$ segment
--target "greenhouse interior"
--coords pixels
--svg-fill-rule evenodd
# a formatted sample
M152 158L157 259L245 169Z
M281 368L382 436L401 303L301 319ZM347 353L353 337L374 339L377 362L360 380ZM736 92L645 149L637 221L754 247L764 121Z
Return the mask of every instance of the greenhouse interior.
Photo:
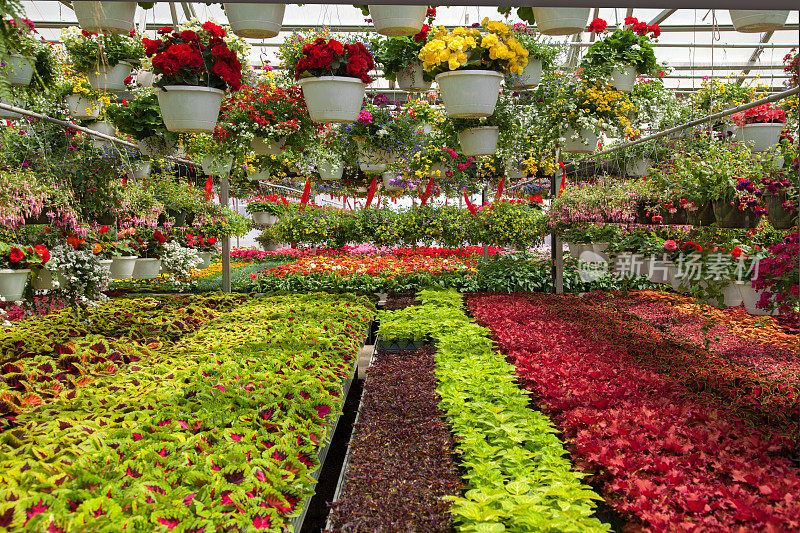
M688 2L598 7L577 0L459 5L238 2L0 1L0 499L0 531L15 532L599 532L800 532L798 137L798 10L767 1L766 10L721 9Z

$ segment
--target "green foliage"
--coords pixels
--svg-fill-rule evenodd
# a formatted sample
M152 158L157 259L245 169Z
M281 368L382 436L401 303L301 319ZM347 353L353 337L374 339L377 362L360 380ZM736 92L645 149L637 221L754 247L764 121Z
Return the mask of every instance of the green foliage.
M581 66L586 69L600 71L609 73L615 67L629 65L635 66L638 75L650 75L658 73L659 66L649 39L648 35L639 35L630 29L620 28L612 33L597 41L590 46L582 60Z
M392 37L388 38L379 38L373 39L372 44L375 51L373 55L375 63L381 65L383 70L383 77L392 81L396 80L397 73L410 66L419 63L418 55L424 44L424 40L418 42L412 37ZM427 71L423 71L423 78L427 81L433 81L433 77Z
M119 131L138 140L160 135L168 138L168 140L177 141L177 135L167 132L160 110L157 97L154 91L146 88L138 90L132 99L117 103L113 103L105 108L106 117L116 126Z
M144 49L138 38L127 35L106 34L98 35L85 35L78 29L73 27L65 30L62 36L62 40L74 68L77 72L90 73L101 66L113 67L123 61L135 66L139 65L141 59L144 55Z

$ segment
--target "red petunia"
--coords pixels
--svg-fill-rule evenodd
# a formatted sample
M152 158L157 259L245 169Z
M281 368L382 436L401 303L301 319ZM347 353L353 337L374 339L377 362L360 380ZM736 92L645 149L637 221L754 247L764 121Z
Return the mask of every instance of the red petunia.
M23 251L16 247L12 247L9 251L9 261L13 263L18 263L24 259L24 255Z
M43 264L46 264L49 260L51 256L49 250L45 246L39 245L35 245L35 252L39 255L41 259Z

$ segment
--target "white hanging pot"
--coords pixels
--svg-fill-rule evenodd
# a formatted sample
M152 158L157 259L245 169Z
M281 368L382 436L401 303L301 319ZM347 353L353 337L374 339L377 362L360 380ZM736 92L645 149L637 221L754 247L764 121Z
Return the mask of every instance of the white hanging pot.
M110 270L111 279L116 280L130 279L132 277L135 266L138 259L136 256L117 256L112 259Z
M154 279L159 277L161 269L161 260L152 258L137 258L132 274L132 279Z
M253 212L252 215L254 223L258 225L275 225L278 221L278 216L265 212Z
M758 302L760 301L763 290L754 289L751 282L745 282L740 284L736 284L739 290L742 301L748 313L752 315L764 316L775 315L779 314L777 310L771 312L757 307Z
M0 119L5 119L9 120L18 119L22 117L22 115L18 113L1 108L0 109ZM0 96L0 102L17 107L24 108L24 102L16 99L11 103L8 102Z
M262 170L253 173L249 173L247 177L249 181L254 182L266 181L270 176L269 170Z
M580 33L586 30L588 23L591 8L570 8L548 7L532 7L537 28L542 34L554 36L570 35Z
M254 137L251 141L251 149L258 155L276 155L280 154L284 147L286 140L286 136L273 140L267 141L261 137Z
M82 119L93 119L98 117L100 112L100 104L97 100L89 99L79 94L70 94L65 97L65 101L69 112L73 118Z
M358 78L335 76L325 76L321 77L311 77L299 79L298 83L302 89L310 117L315 123L351 123L356 121L361 110L366 85Z
M594 152L598 142L598 136L590 130L581 130L578 135L577 139L573 140L574 130L570 127L565 133L565 145L562 151L569 153L589 153Z
M151 172L151 168L152 164L150 160L146 161L142 160L143 161L137 161L132 164L131 178L136 180L140 180L145 178L149 176Z
M743 125L737 132L739 141L746 143L750 146L752 151L759 152L767 151L777 145L779 141L781 131L787 126L782 123L754 123Z
M144 87L152 87L156 80L156 76L154 72L150 71L143 70L139 70L136 74L136 82L140 85Z
M520 74L513 74L508 76L507 79L510 83L510 88L521 90L533 88L539 85L541 79L542 69L542 61L536 59L530 60L529 58L528 64L523 68L523 72Z
M212 256L212 252L199 252L198 255L201 261L199 265L195 267L198 270L202 270L207 269L210 265L211 260Z
M393 173L389 172L385 172L382 177L384 189L388 191L400 190L402 188L391 184L391 180L392 180L397 176Z
M509 180L516 181L523 179L527 177L527 173L523 170L515 168L506 168L506 175Z
M27 57L16 54L13 54L2 59L3 66L2 71L8 79L11 86L26 86L30 85L34 72L34 58Z
M770 31L779 30L783 28L788 18L790 11L786 10L728 10L734 27L736 31L744 33L760 33Z
M602 242L598 243L592 243L592 251L600 258L605 262L608 262L610 258L606 251L609 245L609 242Z
M108 136L114 137L116 133L116 127L111 123L104 121L99 121L86 126L89 129ZM111 145L110 141L99 138L91 137L92 145L96 148L101 149Z
M344 168L343 164L340 162L324 161L317 164L317 169L322 179L328 181L338 180L342 177Z
M233 159L231 156L219 158L215 158L212 156L205 156L201 158L201 165L204 173L208 175L217 176L227 175L231 170Z
M628 161L625 168L627 176L643 177L648 175L653 162L650 158L639 158L637 159Z
M137 3L121 1L73 1L72 6L80 27L88 32L97 33L127 34L134 29L134 22Z
M127 90L124 81L131 73L133 66L126 62L120 62L113 67L106 65L98 65L91 71L86 73L86 76L92 89L96 91L102 91L121 92Z
M281 30L286 4L248 3L228 2L223 4L226 16L233 32L237 35L244 38L264 39L277 36Z
M172 154L176 151L178 144L177 139L173 137L159 136L151 136L137 142L137 147L141 154L150 157L160 157Z
M183 86L171 85L157 91L157 96L164 123L168 131L190 133L196 133L213 132L216 125L221 105L225 92L219 89L195 86Z
M637 75L636 67L632 65L621 65L614 68L611 72L611 79L613 87L618 90L624 92L631 92L635 83Z
M407 36L412 36L420 32L427 13L428 5L368 5L370 16L377 33L390 37Z
M428 171L428 175L435 178L442 177L446 177L446 173L448 168L444 163L440 162L434 162L430 167Z
M483 126L479 127L466 129L458 133L459 143L464 154L468 156L488 155L492 155L496 152L497 144L499 137L499 127L495 126Z
M402 90L407 91L425 91L431 88L432 82L428 81L425 81L423 74L424 70L421 63L417 62L402 69L396 73L396 79L398 87Z
M21 300L27 281L28 274L32 271L29 269L20 269L16 270L10 269L0 269L0 296L4 297L7 302L12 302Z
M454 118L477 118L490 116L494 111L499 94L501 82L505 78L501 73L490 70L459 70L440 73L435 78L440 88L447 115Z
M362 171L366 172L381 173L385 171L389 162L393 160L391 152L385 150L373 149L366 145L363 141L357 140L359 167Z

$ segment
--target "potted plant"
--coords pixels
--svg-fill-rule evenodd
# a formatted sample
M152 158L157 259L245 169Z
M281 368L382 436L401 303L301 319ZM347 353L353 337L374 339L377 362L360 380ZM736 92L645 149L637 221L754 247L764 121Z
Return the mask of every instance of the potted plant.
M419 32L426 17L435 17L435 10L423 5L356 5L365 16L369 16L377 33L390 37L407 36L413 35Z
M661 31L657 25L649 25L629 15L624 22L624 26L605 36L591 45L588 49L582 61L582 68L610 76L612 85L618 90L625 92L630 92L634 85L637 75L651 75L657 73L660 69L651 44L651 36L654 40L660 35ZM604 33L607 25L602 19L595 19L588 28L594 32L600 34Z
M165 235L158 229L142 226L129 233L136 246L138 258L136 261L132 274L132 279L154 279L159 277L161 269L161 257L163 253L163 247L166 241Z
M0 295L7 301L17 301L21 300L32 267L40 267L46 262L47 254L47 248L37 246L36 249L0 240Z
M401 111L391 111L379 94L372 101L380 103L367 103L360 112L358 119L354 124L346 126L344 130L357 142L359 165L362 171L381 173L386 170L386 165L400 154L405 151L411 138L412 121L408 114Z
M372 80L368 73L375 66L372 56L362 42L343 44L337 40L320 37L313 42L303 46L302 55L294 65L287 65L287 68L293 68L294 76L303 90L310 117L314 122L329 123L351 123L357 120L365 92L366 84Z
M91 250L100 260L110 261L109 272L111 279L118 280L131 278L137 257L132 241L126 238L125 234L120 235L110 227L104 225L90 232L88 239L91 243Z
M499 93L500 86L505 74L520 74L527 63L528 52L513 35L508 26L500 22L490 21L486 17L481 24L483 29L458 27L452 30L441 27L430 33L426 42L419 55L425 70L435 77L441 91L447 114L455 118L474 118L487 117L493 113Z
M732 119L740 128L738 133L741 141L747 143L752 151L759 152L767 151L776 145L785 126L787 119L786 112L778 106L767 103L733 115Z
M162 76L154 84L165 125L168 131L191 133L213 132L216 125L225 90L238 91L242 83L242 64L235 50L231 49L225 39L226 33L223 28L211 22L206 22L199 26L190 24L176 32L170 27L161 28L159 40L143 39L146 55L151 58L154 73Z
M375 50L374 60L382 69L384 77L391 81L395 81L400 89L408 91L424 91L429 89L434 77L425 71L419 59L419 54L427 38L430 28L429 24L423 24L421 30L413 36L395 37L377 39L372 42Z
M344 161L348 146L343 140L342 126L333 124L325 124L316 133L307 152L308 161L317 171L322 179L328 181L338 180L342 177L345 166Z
M252 214L254 223L258 225L274 225L282 215L286 213L289 203L285 197L273 195L261 195L251 198L247 202L246 211Z
M729 10L730 17L736 31L744 33L760 33L778 30L783 28L789 15L790 11L786 10Z
M15 86L27 86L31 84L36 70L36 58L43 46L43 40L35 37L37 32L33 23L20 12L17 18L4 16L0 22L0 33L2 37L0 41L0 79L3 83L4 92L8 92L8 85ZM8 98L11 94L4 94L3 97Z
M200 259L200 263L195 268L201 270L209 268L212 256L218 252L218 239L214 236L203 236L198 232L191 230L185 234L185 243L187 247L196 250Z
M68 115L75 119L88 120L97 119L100 115L102 108L102 104L100 96L90 88L88 81L85 77L71 76L62 80L59 87L59 91L62 95L63 93Z
M133 30L137 2L119 1L108 2L92 1L73 1L72 6L81 28L89 32L98 33L127 34ZM142 7L147 8L152 7L153 3L147 3L141 2Z
M141 154L147 156L163 156L173 154L178 144L177 134L168 131L161 114L158 98L154 90L149 88L136 88L132 94L132 98L112 103L105 108L105 115L116 127L120 132L134 139Z
M551 69L561 49L553 43L543 39L532 27L522 23L512 25L512 32L514 36L528 52L528 61L521 73L510 74L506 78L507 85L516 90L530 89L537 86L541 79L542 71Z
M85 240L72 235L67 238L67 243L55 246L51 251L51 258L48 264L49 270L58 272L59 286L59 295L76 307L90 301L98 301L102 296L102 290L106 288L110 279L109 269L101 264L97 256L85 247Z
M457 134L462 153L467 156L494 155L497 150L501 132L508 132L513 128L514 120L512 103L510 98L504 95L500 97L491 116L484 118L460 119L453 119L452 126Z
M246 3L232 2L225 2L223 5L226 16L233 32L237 35L244 38L263 39L277 36L281 29L285 11L285 4Z
M759 265L758 278L740 285L741 294L749 299L746 303L748 312L752 314L790 314L798 312L798 240L798 232L795 230L785 236L782 242L771 245L767 248L768 252Z
M590 8L535 7L530 7L538 29L542 34L553 36L570 35L579 33L585 30L590 14ZM534 22L530 19L529 23Z
M139 67L141 59L144 55L144 50L136 35L100 35L73 27L62 29L62 41L71 61L74 70L86 76L92 89L96 91L104 91L121 92L126 90L125 80L130 76L134 67Z

